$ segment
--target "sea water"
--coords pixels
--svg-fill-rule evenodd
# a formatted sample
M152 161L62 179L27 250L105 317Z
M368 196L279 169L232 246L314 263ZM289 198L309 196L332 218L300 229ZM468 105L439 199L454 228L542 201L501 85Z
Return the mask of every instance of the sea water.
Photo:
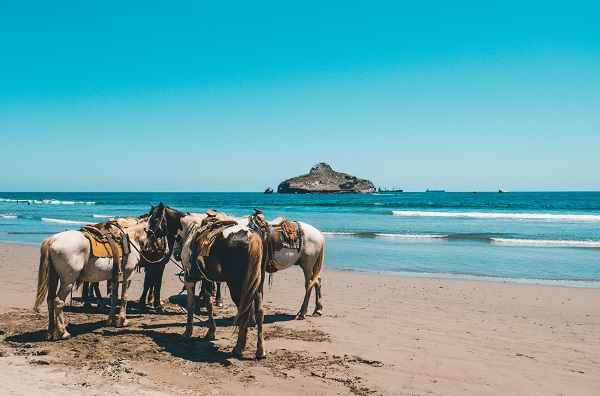
M308 223L322 231L326 237L325 268L378 273L394 275L474 279L600 288L600 192L541 192L473 193L432 192L393 194L343 195L301 195L246 193L29 193L0 193L0 242L39 245L49 235L69 229L79 229L82 225L101 222L113 217L139 216L160 202L185 212L201 212L212 209L234 216L250 215L255 207L261 209L268 219L280 216Z

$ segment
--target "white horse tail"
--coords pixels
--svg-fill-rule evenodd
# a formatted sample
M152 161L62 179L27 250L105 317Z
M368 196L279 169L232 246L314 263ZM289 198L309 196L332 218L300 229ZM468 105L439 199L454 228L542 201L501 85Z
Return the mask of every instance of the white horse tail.
M314 285L320 276L321 271L322 269L324 258L324 243L321 247L321 251L317 259L313 268L313 271L312 278L307 288L307 290L311 289Z
M33 310L38 311L40 306L43 302L47 294L51 261L50 254L50 248L54 241L54 237L51 237L44 240L41 246L40 251L40 260L38 276L37 294Z
M245 328L248 324L251 310L253 309L253 303L255 298L259 292L262 278L262 271L263 243L261 238L256 233L250 233L249 237L248 254L249 252L248 263L248 267L238 307L238 312L233 321L234 325L241 329Z

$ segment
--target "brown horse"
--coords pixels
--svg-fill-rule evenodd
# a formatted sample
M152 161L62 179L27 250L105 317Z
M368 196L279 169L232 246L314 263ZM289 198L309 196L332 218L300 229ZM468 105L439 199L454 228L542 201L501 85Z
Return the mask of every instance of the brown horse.
M187 325L183 337L192 338L193 325L195 285L201 279L212 281L226 282L232 299L238 308L233 324L238 327L238 339L233 351L234 355L241 356L246 345L248 324L253 308L256 319L258 334L256 356L259 359L266 357L262 332L264 315L262 300L264 273L263 245L260 236L245 226L234 225L218 233L213 245L206 256L195 255L195 238L202 225L202 221L207 215L185 215L161 204L157 207L153 207L148 220L150 229L160 229L157 223L164 222L167 230L179 230L175 235L175 255L180 255L186 276L185 283L187 294ZM205 337L212 340L215 336L216 328L211 300L212 288L204 287L205 304L209 317L209 329ZM151 233L150 241L161 234Z

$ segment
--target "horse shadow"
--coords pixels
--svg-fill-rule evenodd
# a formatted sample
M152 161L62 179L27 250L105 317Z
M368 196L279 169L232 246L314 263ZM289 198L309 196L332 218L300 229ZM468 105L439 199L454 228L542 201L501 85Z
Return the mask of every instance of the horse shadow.
M102 335L107 337L118 336L129 334L149 337L163 351L170 354L171 356L176 357L197 363L208 363L219 364L226 367L232 364L229 359L233 357L231 353L220 349L212 340L196 337L189 339L184 339L181 334L153 330L150 325L144 329L117 329L107 328Z

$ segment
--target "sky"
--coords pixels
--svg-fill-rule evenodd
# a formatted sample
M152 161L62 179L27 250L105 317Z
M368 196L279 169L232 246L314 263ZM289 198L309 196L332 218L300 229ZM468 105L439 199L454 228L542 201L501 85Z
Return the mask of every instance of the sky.
M416 191L443 189L450 191L600 191L600 3L593 1L369 1L154 2L68 1L45 2L2 2L0 13L0 191L262 191L286 179L307 173L314 164L325 161L335 170L371 180L376 186Z

